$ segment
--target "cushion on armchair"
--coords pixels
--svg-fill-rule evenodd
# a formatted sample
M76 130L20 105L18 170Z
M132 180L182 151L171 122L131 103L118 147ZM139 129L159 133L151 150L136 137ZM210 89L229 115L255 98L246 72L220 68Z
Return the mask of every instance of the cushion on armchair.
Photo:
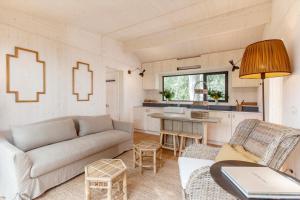
M239 147L237 148L238 150L237 150L232 146L228 144L224 144L220 150L218 154L215 159L216 163L217 162L225 160L236 160L250 162L254 163L258 162L254 159L253 160L254 155L252 155L251 154L250 152L242 151L243 150ZM241 151L238 151L239 149ZM248 156L250 155L252 156Z

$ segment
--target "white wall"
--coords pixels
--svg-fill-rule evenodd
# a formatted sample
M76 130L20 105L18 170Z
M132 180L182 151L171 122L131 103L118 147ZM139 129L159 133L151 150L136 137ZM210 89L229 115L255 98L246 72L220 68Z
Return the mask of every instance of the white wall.
M272 11L272 21L268 27L266 27L264 38L268 39L271 38L278 38L283 40L287 48L293 70L293 74L291 76L284 78L268 79L267 97L268 117L267 119L272 122L282 124L296 128L300 128L300 83L300 18L300 0L273 0ZM300 160L299 156L300 148L299 144L297 149L291 157L288 163L290 168L294 169L296 176L300 179Z
M237 99L240 103L243 100L253 102L258 102L258 87L240 88L232 87L232 70L231 72L232 66L227 62L232 59L239 65L244 51L242 48L238 50L224 51L224 52L205 54L200 56L200 57L181 60L179 61L175 59L171 60L161 61L149 63L155 67L159 66L161 71L163 71L161 75L169 74L196 73L206 72L225 71L229 71L228 81L229 99L228 103L222 103L225 104L229 104L234 105L236 104L235 100ZM159 101L161 100L161 96L158 91L152 90L145 90L144 94L146 99L154 99ZM201 69L197 70L180 71L180 72L176 71L176 66L191 66L194 65L201 65ZM160 78L160 89L162 89L161 76ZM169 73L168 70L174 72Z
M42 20L17 12L0 9L0 111L0 129L6 129L13 125L28 123L55 117L70 115L91 115L104 114L106 97L105 88L105 67L118 68L124 72L141 64L134 55L123 53L122 44L108 38L73 27L62 24ZM40 96L40 103L15 103L14 95L6 93L6 67L5 54L14 52L14 46L18 46L38 51L40 55L40 59L46 62L46 94ZM91 68L94 72L94 92L89 102L78 102L72 92L72 68L76 63L76 61L83 61L89 63ZM124 99L123 112L121 118L123 120L132 120L132 107L141 103L142 97L141 81L138 77L128 76L124 76Z

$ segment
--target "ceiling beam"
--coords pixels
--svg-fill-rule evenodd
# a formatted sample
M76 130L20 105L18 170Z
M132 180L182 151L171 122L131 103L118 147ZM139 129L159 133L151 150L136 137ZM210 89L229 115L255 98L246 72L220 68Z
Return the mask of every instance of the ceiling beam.
M124 42L125 49L131 52L135 52L144 49L156 47L170 44L179 43L196 39L209 37L230 32L238 31L249 28L259 26L266 24L270 22L271 12L271 3L267 3L261 5L236 11L193 23L176 28L140 37L133 40L128 41Z

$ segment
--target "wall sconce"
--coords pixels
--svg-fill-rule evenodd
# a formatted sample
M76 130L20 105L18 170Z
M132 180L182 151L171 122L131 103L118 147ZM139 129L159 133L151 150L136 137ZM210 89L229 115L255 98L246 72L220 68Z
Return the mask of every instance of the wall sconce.
M132 70L128 70L128 74L130 74L135 71L139 71L139 76L143 77L145 72L147 71L141 67L137 67L136 69Z
M235 65L237 64L233 62L235 61L231 60L229 62L232 66L232 72L234 72L236 70L240 69L239 66Z

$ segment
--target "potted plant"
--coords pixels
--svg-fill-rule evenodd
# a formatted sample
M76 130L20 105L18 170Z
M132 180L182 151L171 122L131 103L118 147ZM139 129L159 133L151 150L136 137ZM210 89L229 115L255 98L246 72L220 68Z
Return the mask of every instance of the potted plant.
M208 94L209 96L215 100L215 104L218 104L218 100L224 96L223 92L221 91L209 89Z
M175 94L172 90L166 89L163 91L159 93L164 97L165 97L167 104L169 100L170 101L175 95Z

